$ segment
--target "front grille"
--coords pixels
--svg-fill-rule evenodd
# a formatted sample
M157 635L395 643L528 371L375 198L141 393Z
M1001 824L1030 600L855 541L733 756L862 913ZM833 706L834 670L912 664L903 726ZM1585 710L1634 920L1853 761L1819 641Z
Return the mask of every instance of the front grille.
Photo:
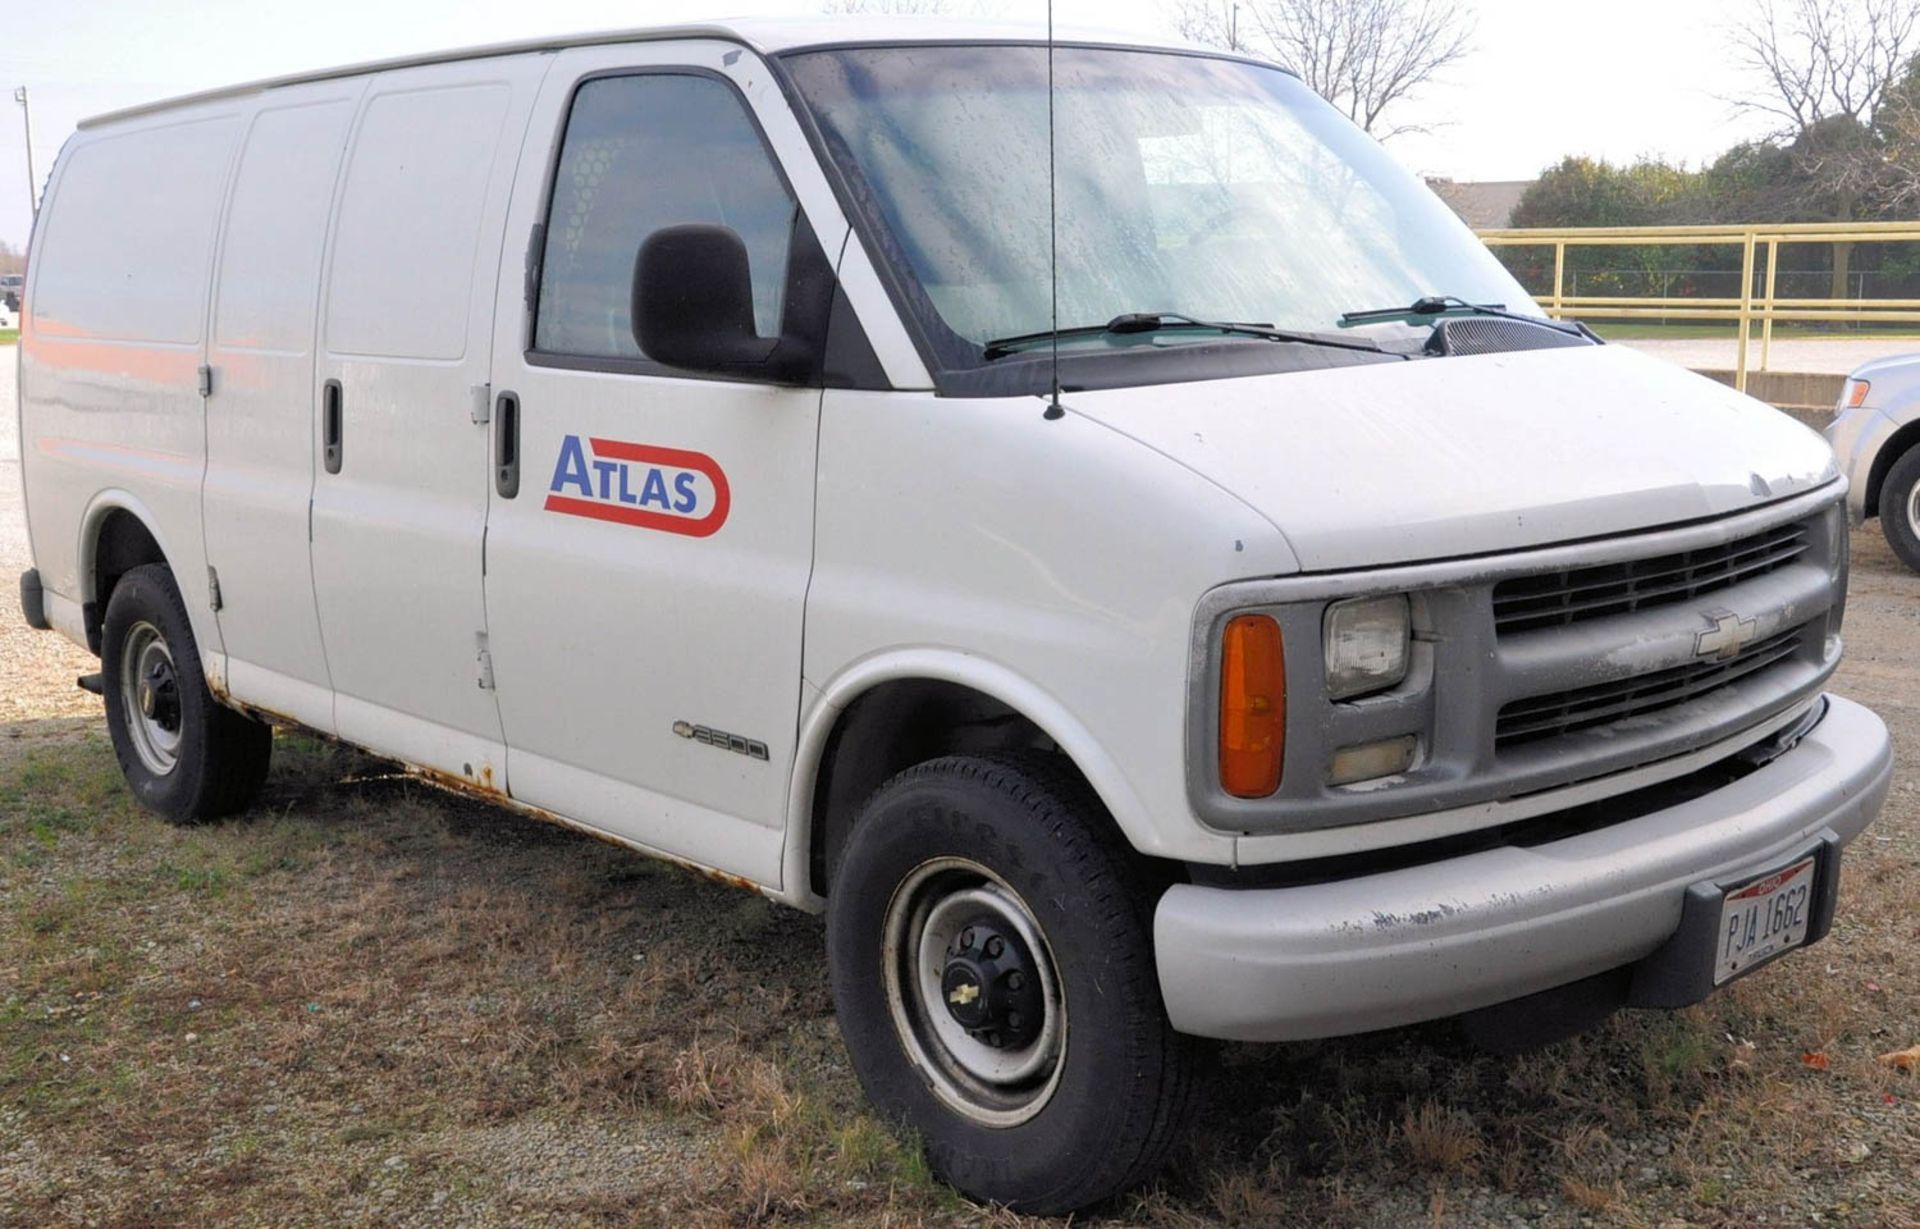
M1525 742L1618 722L1695 699L1765 669L1793 655L1801 646L1801 630L1796 628L1744 647L1736 656L1724 661L1701 661L1620 680L1514 701L1503 706L1496 717L1496 750Z
M1681 553L1521 577L1498 582L1493 591L1496 630L1502 634L1558 626L1682 602L1772 572L1792 562L1809 548L1805 524L1795 523L1775 527L1734 541Z

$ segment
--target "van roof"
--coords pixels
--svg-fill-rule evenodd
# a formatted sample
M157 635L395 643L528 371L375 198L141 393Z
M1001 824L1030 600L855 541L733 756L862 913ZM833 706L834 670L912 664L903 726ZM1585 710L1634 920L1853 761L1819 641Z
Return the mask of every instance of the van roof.
M248 95L279 87L430 64L594 45L696 38L715 39L738 43L767 55L806 47L909 42L1034 42L1047 38L1046 26L1036 23L911 16L821 16L809 17L726 20L705 23L560 35L388 58L332 68L301 72L198 92L111 111L80 121L80 129L189 105ZM1060 42L1093 43L1122 46L1207 50L1181 40L1108 29L1056 26L1053 37Z

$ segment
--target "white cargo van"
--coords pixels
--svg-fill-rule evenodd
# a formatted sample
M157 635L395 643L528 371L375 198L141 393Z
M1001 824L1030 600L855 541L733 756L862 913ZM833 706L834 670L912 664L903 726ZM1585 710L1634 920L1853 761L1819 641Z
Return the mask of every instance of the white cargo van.
M1551 322L1436 198L1290 75L1237 57L958 25L913 42L889 28L843 23L699 27L500 47L284 79L115 114L86 124L59 157L34 240L20 361L22 457L36 569L22 579L26 616L96 650L115 750L138 797L174 821L242 809L267 770L270 724L301 725L404 761L429 776L825 912L832 985L854 1067L880 1109L922 1134L937 1172L973 1195L1043 1212L1080 1207L1148 1175L1192 1108L1196 1038L1271 1040L1336 1035L1473 1012L1513 1038L1633 1005L1684 1005L1829 929L1844 847L1878 812L1890 777L1887 733L1870 712L1822 691L1838 662L1848 556L1843 480L1816 434L1718 385Z

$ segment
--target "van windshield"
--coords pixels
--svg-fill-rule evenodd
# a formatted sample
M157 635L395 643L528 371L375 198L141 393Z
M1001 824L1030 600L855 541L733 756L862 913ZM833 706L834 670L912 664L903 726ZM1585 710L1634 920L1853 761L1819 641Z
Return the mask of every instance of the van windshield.
M1544 314L1450 210L1373 141L1293 77L1275 69L1221 57L1064 46L1055 47L1053 103L1058 220L1058 322L1063 328L1097 325L1128 313L1166 313L1321 333L1339 329L1343 312L1443 293L1531 314ZM797 53L783 60L882 248L944 366L974 367L990 341L1049 330L1051 323L1047 53L1044 46L1001 44L864 47ZM1218 334L1172 331L1126 337L1092 331L1075 345L1161 347L1219 340Z

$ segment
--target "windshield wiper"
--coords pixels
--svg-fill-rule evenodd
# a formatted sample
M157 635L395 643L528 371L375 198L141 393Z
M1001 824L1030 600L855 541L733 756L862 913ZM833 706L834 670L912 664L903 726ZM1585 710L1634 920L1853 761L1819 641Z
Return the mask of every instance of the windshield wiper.
M1278 329L1266 324L1206 321L1175 312L1122 313L1104 324L1069 327L1054 331L1032 333L991 340L984 346L983 357L990 361L1015 353L1028 346L1049 342L1056 337L1067 339L1106 335L1130 335L1185 328L1267 340L1382 353L1389 353L1371 341Z
M1503 304L1486 304L1474 303L1452 295L1432 295L1421 297L1408 306L1380 308L1346 312L1341 315L1339 323L1346 325L1409 316L1432 316L1458 311L1510 319L1554 330L1573 336L1585 337L1587 333L1577 325L1567 325L1541 318L1508 311Z

